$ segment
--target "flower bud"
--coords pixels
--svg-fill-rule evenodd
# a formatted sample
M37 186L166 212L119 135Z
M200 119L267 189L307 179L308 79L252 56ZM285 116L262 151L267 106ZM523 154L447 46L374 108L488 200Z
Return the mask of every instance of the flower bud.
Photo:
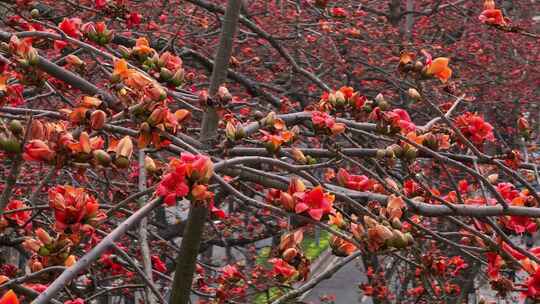
M291 151L291 153L295 161L301 164L305 164L307 163L307 159L304 154L300 149L296 148L292 148Z
M124 46L120 45L119 47L118 45L118 50L122 56L122 57L127 59L130 56L131 50Z
M78 56L71 54L65 57L65 61L69 64L76 67L84 66L85 64Z
M385 99L382 93L380 93L376 95L375 100L378 103L376 104L380 104L380 103L385 101Z
M42 270L44 268L41 262L40 262L36 260L32 260L29 264L30 269L32 273Z
M377 226L378 224L378 222L374 219L373 218L368 216L364 216L363 218L364 222L368 229L369 228L373 228Z
M392 230L385 226L380 224L378 224L375 228L377 235L383 242L385 242L391 239L394 235Z
M346 104L346 98L342 91L336 91L335 94L335 103L337 106L341 106Z
M365 234L365 229L362 224L351 223L351 225L350 229L355 239L359 241L363 239Z
M153 173L157 171L157 167L154 160L150 157L149 156L145 156L144 162L144 166L145 170L151 173Z
M392 227L396 229L400 229L402 228L402 224L399 218L395 217L394 217L391 222Z
M15 135L19 135L23 133L23 127L20 121L18 120L11 120L9 124L9 130Z
M328 102L333 105L336 105L337 101L336 103L336 96L335 92L330 92L328 96Z
M275 112L272 111L271 113L270 111L264 119L264 122L267 127L273 127L276 117L276 116Z
M117 156L119 157L123 157L128 159L131 158L133 151L133 144L130 137L128 136L123 137L118 143L115 151Z
M332 135L337 135L343 132L344 132L345 128L345 124L341 123L335 123L330 129Z
M294 198L288 193L286 192L281 192L280 195L280 202L284 209L288 211L293 211L295 206Z
M408 241L407 240L402 232L396 229L394 229L393 232L393 236L391 240L391 241L393 244L393 246L399 249L399 248L403 248L407 246L408 245Z
M173 85L175 86L179 86L183 84L185 79L185 73L184 69L180 68L174 74L170 80Z
M38 228L35 232L36 235L41 242L46 245L50 244L52 241L52 239L50 235L42 228Z
M81 27L82 32L86 35L91 39L94 40L97 33L95 26L96 25L92 22L88 22L84 24Z
M379 149L377 149L376 154L376 158L378 159L382 159L387 156L387 150Z
M5 137L4 135L0 135L0 149L6 152L11 153L20 153L22 149L21 144L17 139L10 137Z
M31 65L35 65L37 64L39 60L39 56L36 49L32 47L32 48L29 49L26 56L27 59L29 64Z
M295 248L289 248L285 250L282 255L283 260L284 260L289 263L293 261L293 260L298 254L298 250Z
M155 108L148 118L147 121L151 126L155 126L161 123L165 120L167 113L166 109L162 108Z
M91 113L90 118L90 124L91 128L95 130L99 130L103 128L104 127L107 116L107 115L104 111L100 110L96 110Z
M341 168L340 168L337 173L336 178L338 182L338 184L342 186L346 186L351 178L349 173L345 169Z
M148 96L153 100L159 100L157 101L163 100L167 97L167 93L166 92L160 85L156 84L152 86L153 87L149 90L148 91Z
M158 54L156 53L154 53L151 58L148 59L150 63L154 66L159 66L160 59Z
M28 239L24 241L22 245L26 250L36 252L41 248L41 244L38 240L34 239Z
M76 263L76 257L73 255L69 255L67 259L64 262L64 266L69 267L70 267Z
M420 100L421 99L421 95L420 94L417 90L413 88L409 88L407 92L408 96L412 99L416 101Z
M50 250L43 246L44 247L40 247L37 251L38 254L42 256L46 256L50 255Z
M236 139L236 128L232 122L228 121L226 125L225 132L227 138L231 141L235 141Z
M35 9L32 9L30 13L32 18L34 18L34 19L39 17L40 15L40 11L38 9L34 8Z
M236 139L238 140L244 138L246 135L246 133L243 127L241 125L238 129L237 127L236 134Z
M400 158L403 154L403 148L400 146L396 144L393 144L386 148L388 151L392 152L394 156Z
M45 131L43 123L40 120L34 119L31 124L30 129L30 139L44 139L45 135Z
M151 126L147 123L149 122L142 122L140 126L140 132L147 134L149 134L151 131Z
M289 186L289 189L288 189L290 193L303 192L306 190L306 187L302 180L296 177L292 177L294 178L291 178Z
M160 70L160 78L165 81L169 81L173 76L173 73L171 71L164 67L163 66Z
M337 256L344 257L348 256L353 252L355 251L356 247L351 243L345 240L340 238L333 235L330 240L330 246L332 249L333 254Z
M414 239L411 233L408 232L404 234L404 237L406 241L406 244L409 245L413 244L414 240Z
M182 123L183 121L188 119L191 115L191 113L189 110L183 109L179 109L181 110L178 110L174 113L178 123Z
M204 107L208 104L208 92L205 90L201 90L198 94L198 99L201 106Z
M487 178L488 181L492 184L496 184L498 180L499 176L498 174L490 174Z
M222 103L226 103L232 100L232 96L229 91L225 86L220 86L218 90L217 95L220 100Z
M118 168L123 169L128 168L130 163L129 159L125 157L117 157L116 159L115 157L114 163Z
M413 70L418 73L422 71L424 67L423 63L421 61L417 61L414 63Z
M110 165L111 161L112 160L110 155L105 151L100 149L93 151L93 156L97 163L102 166L106 166Z
M79 137L79 143L81 148L81 152L87 154L91 153L92 151L89 134L86 132L82 132Z
M413 147L407 146L406 149L404 149L403 157L407 160L412 161L416 159L417 155L417 149Z
M422 145L436 151L439 147L439 143L436 136L432 133L426 133L422 142Z
M100 106L103 102L101 99L94 97L88 96L84 96L82 101L81 106L82 106L86 108L96 108Z

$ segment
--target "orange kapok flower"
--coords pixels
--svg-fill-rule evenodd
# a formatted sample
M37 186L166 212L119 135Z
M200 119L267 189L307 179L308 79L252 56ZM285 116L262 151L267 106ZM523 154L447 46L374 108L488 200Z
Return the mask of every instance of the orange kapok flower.
M333 235L330 240L330 246L332 249L333 254L337 256L344 257L348 256L353 253L356 249L356 246L348 241Z
M444 57L440 57L436 58L427 65L426 70L426 74L440 79L444 83L448 81L452 74L452 70L448 67L449 59L450 58Z
M138 55L141 56L147 56L151 55L154 51L149 45L149 44L148 40L144 37L143 37L136 39L136 44L134 48L133 46L133 52Z
M7 84L8 76L6 75L1 75L0 78L0 92L3 92L7 91Z
M3 298L0 298L0 304L19 304L19 300L18 300L17 296L13 290L10 290L1 297Z
M54 210L55 220L56 220L55 227L58 231L63 231L68 228L73 232L78 232L81 228L84 230L91 227L86 226L88 225L92 226L105 217L104 213L99 210L99 204L95 198L87 193L84 188L77 188L67 185L63 186L57 186L49 190L49 205Z

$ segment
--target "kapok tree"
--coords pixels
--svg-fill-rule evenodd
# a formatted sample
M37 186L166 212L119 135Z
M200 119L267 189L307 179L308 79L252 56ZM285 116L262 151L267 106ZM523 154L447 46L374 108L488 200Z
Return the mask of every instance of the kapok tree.
M0 146L2 157L3 182L0 197L0 244L6 249L0 270L1 303L105 303L110 295L129 302L185 304L196 294L202 303L252 303L259 294L267 294L270 303L285 303L302 295L354 260L362 259L366 277L358 289L377 303L466 303L478 277L486 277L497 296L540 300L540 248L521 243L521 239L536 232L540 198L536 190L540 178L534 154L534 131L537 85L538 35L534 34L522 3L503 9L491 0L473 6L464 1L408 1L405 8L397 1L297 1L226 1L193 0L160 2L104 1L2 1L0 37ZM331 253L340 259L325 270L313 267L301 244L305 233L314 227L329 232ZM232 257L216 265L200 256L214 246L243 248L244 258ZM258 263L254 242L269 238L276 239L267 264ZM514 48L511 57L488 38L498 37ZM168 213L189 210L186 219L172 223Z

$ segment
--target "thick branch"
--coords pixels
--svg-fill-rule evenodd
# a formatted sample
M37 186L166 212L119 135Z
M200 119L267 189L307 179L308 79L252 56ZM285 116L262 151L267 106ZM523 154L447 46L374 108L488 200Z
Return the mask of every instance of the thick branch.
M192 203L178 256L174 279L170 304L186 304L189 302L193 277L196 265L196 260L200 246L205 223L208 213L208 208L203 204L196 204ZM241 0L229 0L220 37L220 42L216 56L209 89L209 96L214 99L219 87L226 78L228 66L231 55L241 4ZM204 113L200 138L201 142L208 147L217 134L217 129L219 121L217 110L213 105L209 105Z

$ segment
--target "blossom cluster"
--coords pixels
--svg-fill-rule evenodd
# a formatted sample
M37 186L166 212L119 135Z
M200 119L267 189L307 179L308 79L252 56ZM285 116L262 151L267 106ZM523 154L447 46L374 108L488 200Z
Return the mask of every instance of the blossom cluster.
M326 192L319 186L309 190L299 178L292 178L287 192L274 189L269 191L267 195L267 200L280 205L286 210L300 214L305 214L317 221L319 221L326 215L333 213L333 203L335 199L334 195Z

